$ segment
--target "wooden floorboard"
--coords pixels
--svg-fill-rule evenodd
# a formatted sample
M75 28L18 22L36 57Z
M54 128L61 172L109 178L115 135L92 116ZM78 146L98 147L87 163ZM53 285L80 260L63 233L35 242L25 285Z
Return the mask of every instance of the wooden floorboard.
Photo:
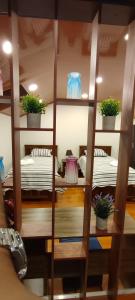
M64 193L57 193L57 201L55 205L57 208L62 207L74 207L79 206L79 207L83 206L84 200L84 192L83 188L67 188ZM51 205L50 201L39 200L38 202L37 200L31 201L30 200L28 201L26 200L22 202L22 208L47 208L51 207Z

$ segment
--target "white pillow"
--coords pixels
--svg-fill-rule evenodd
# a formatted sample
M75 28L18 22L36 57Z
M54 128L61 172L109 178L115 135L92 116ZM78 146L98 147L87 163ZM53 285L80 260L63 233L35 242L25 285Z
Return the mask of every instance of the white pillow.
M29 159L21 159L21 165L29 165L34 164L34 160L31 158L27 158Z
M97 157L106 157L107 155L107 153L102 149L95 148L94 151L94 156ZM87 155L87 150L84 150L84 154Z
M52 149L38 148L34 148L31 152L31 156L36 157L42 156L45 157L50 157L51 155L51 153Z
M97 157L104 157L109 156L107 154L103 149L95 148L94 151L94 156Z
M110 162L110 165L117 167L118 165L118 161L116 160L114 160Z

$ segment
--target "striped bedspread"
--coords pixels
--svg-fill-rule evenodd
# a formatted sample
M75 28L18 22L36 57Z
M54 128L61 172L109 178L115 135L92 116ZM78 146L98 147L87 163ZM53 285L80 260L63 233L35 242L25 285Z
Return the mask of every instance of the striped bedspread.
M114 186L116 185L117 173L117 166L112 165L112 162L114 162L114 158L113 158L109 156L105 157L94 157L94 162L93 181L93 189L97 187ZM78 161L79 165L84 176L85 178L86 166L86 156L81 156ZM135 169L134 169L130 167L129 170L128 184L131 185L135 185Z
M53 164L53 160L52 156L48 157L32 157L30 160L30 156L25 156L21 162L22 162L21 167L21 189L26 190L36 190L40 191L45 190L52 191L52 176ZM55 164L55 176L61 176L57 173L58 167L57 158ZM13 177L13 175L12 170L10 170L7 177ZM55 189L60 192L63 192L63 189L59 188Z

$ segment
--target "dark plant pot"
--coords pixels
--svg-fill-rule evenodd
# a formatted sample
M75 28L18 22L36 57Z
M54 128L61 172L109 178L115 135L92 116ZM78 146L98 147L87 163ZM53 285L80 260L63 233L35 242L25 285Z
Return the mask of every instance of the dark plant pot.
M115 124L116 116L103 116L102 121L102 126L103 130L114 130L115 128Z
M27 116L27 127L30 128L40 128L41 126L41 114L37 113L28 113Z

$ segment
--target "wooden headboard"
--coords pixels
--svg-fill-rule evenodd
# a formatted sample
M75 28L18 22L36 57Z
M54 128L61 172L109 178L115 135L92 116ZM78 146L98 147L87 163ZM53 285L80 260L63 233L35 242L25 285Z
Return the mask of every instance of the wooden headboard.
M102 149L110 156L111 156L111 150L112 146L108 146L100 145L101 146L97 145L99 146L95 146L95 148ZM88 149L86 148L88 147L84 145L80 145L79 148L79 157L83 155L84 155L84 150Z
M53 149L53 145L24 145L25 151L25 155L30 155L33 148L40 148ZM57 156L57 144L55 147L55 156Z

